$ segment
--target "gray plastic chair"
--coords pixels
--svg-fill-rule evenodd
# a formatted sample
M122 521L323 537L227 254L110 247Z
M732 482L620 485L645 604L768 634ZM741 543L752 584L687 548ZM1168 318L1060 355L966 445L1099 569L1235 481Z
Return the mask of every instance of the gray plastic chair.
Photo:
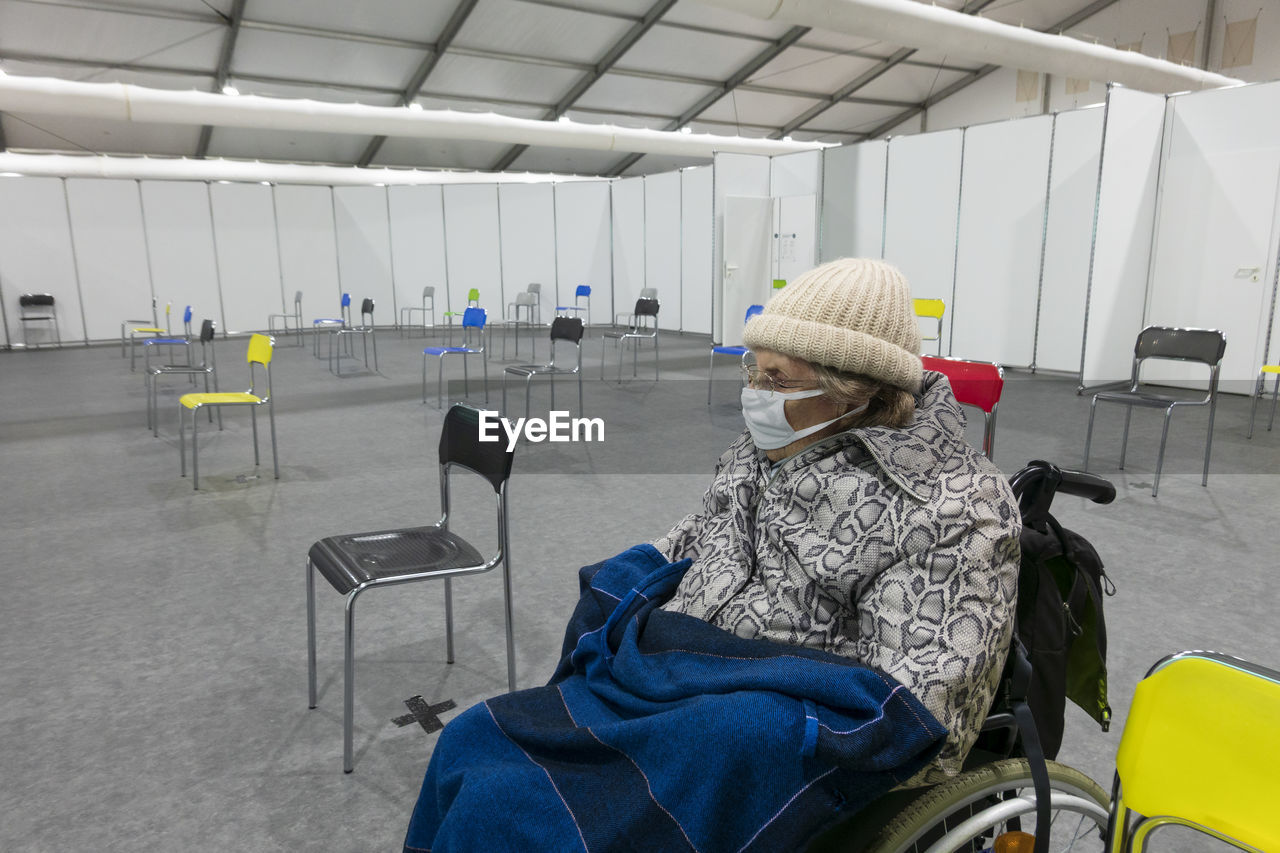
M274 313L268 315L268 333L274 337L277 331L286 334L290 332L290 322L293 326L292 330L295 334L298 346L304 346L302 326L302 304L303 292L299 289L295 294L292 313ZM280 330L276 328L276 321L280 321Z
M1209 415L1203 467L1202 485L1207 486L1220 368L1226 344L1225 334L1218 330L1149 326L1137 338L1129 388L1123 390L1098 392L1092 398L1084 456L1084 470L1088 470L1094 419L1098 402L1111 402L1127 406L1119 467L1123 471L1130 423L1133 407L1164 409L1165 415L1152 488L1152 497L1157 495L1171 416L1175 408L1181 406L1209 406ZM1140 374L1143 366L1149 360L1166 360L1206 364L1209 371L1207 394L1201 399L1157 393L1150 384L1142 382Z
M345 599L344 690L344 772L353 770L353 716L355 667L354 606L361 593L375 587L438 579L444 580L446 662L454 663L452 596L451 581L454 577L483 573L502 565L508 680L509 690L516 689L507 492L514 454L504 442L480 442L479 409L456 403L445 416L439 446L441 517L434 525L328 537L313 544L308 553L306 571L309 709L317 706L314 572L319 572ZM466 540L450 530L450 470L457 465L487 479L497 495L497 550L486 559Z
M421 312L423 334L425 338L428 329L427 316L431 316L430 328L434 329L436 322L435 317L434 294L435 290L434 286L425 286L422 291L422 306L403 306L400 310L400 330L402 337L404 329L411 324L414 312Z

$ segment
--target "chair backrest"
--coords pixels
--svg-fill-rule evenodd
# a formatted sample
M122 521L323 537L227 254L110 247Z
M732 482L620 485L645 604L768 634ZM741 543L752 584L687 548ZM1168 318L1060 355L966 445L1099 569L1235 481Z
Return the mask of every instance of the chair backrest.
M184 325L188 325L192 322L193 314L192 307L188 304L185 308L183 318Z
M343 293L341 298L340 307L343 308L349 308L351 304L351 297L349 293Z
M1140 332L1135 345L1135 359L1140 360L1152 358L1199 362L1211 366L1218 365L1224 353L1226 342L1224 334L1220 330L1150 326Z
M371 318L374 312L375 301L371 298L364 298L361 307L362 320L366 314Z
M478 306L479 298L479 292L478 288L471 288L468 292L468 306Z
M923 368L947 375L954 394L958 402L976 407L987 413L993 412L998 404L1003 386L1003 369L994 363L928 356L922 356Z
M590 297L591 293L591 287L588 285L578 285L575 290L575 299L582 297Z
M917 298L913 300L914 308L914 312L917 317L930 318L942 320L945 312L945 302L941 299L935 299Z
M19 296L19 304L21 308L36 307L48 308L55 306L55 299L53 295L45 293L39 294L23 294Z
M744 325L753 316L763 313L763 306L758 304L753 304L747 308L744 318Z
M536 304L537 299L535 294L526 291L518 293L515 298L515 305L526 305L531 306Z
M787 283L787 279L772 279L772 286L775 290L784 288Z
M247 352L247 362L251 364L257 363L265 366L270 364L273 355L274 341L270 336L262 334L253 334L250 339Z
M511 473L514 456L514 448L508 449L508 441L481 442L480 437L480 410L462 403L452 405L444 420L439 446L439 461L441 465L460 465L485 478L496 492L500 492Z
M464 327L469 327L484 328L487 317L485 309L475 307L469 307L464 311L462 325Z
M296 308L300 311L300 307L302 302L303 296L303 292L299 290L295 292L294 304Z
M1280 776L1274 765L1280 748L1280 672L1215 652L1189 651L1160 660L1136 687L1116 756L1116 769L1123 806L1151 820L1150 829L1162 818L1177 818L1226 835L1253 850L1280 850L1280 822L1276 818L1276 804L1280 802ZM1135 836L1145 831L1139 822Z
M541 283L529 283L526 289L526 292L537 295L540 295L541 291Z
M635 304L634 313L636 317L648 316L655 317L658 315L659 307L659 303L656 299L648 297L641 297Z
M422 295L424 302L429 299L434 300L434 296L435 286L425 286L423 289Z
M552 341L565 340L576 344L580 342L583 336L584 330L581 318L560 316L554 319L551 326L550 335Z
M216 324L214 320L206 318L202 322L200 336L201 343L206 344L213 342L215 338Z
M640 299L657 299L657 288L643 288L640 292Z

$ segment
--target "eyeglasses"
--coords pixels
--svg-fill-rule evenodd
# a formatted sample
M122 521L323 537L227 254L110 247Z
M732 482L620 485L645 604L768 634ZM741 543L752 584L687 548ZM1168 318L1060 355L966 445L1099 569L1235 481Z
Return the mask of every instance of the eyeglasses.
M758 365L743 365L741 369L741 374L744 387L751 388L772 393L789 393L806 390L811 390L817 387L816 382L811 379L806 380L777 378L760 369Z

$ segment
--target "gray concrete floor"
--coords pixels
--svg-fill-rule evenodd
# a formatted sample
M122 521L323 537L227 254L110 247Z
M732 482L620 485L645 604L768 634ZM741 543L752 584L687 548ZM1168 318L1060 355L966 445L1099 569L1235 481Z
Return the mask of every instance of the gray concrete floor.
M441 588L429 583L373 591L362 599L357 619L356 768L341 773L341 597L319 587L319 708L306 709L304 560L311 542L338 533L429 523L439 512L435 448L441 421L431 364L428 405L421 401L422 340L379 333L380 371L334 375L305 348L278 347L273 365L281 478L272 479L266 418L261 419L263 465L254 469L247 412L227 412L224 431L201 430L201 491L179 477L175 405L181 381L164 383L160 438L145 430L143 381L112 346L0 353L0 537L6 593L0 599L0 739L0 849L7 850L389 850L398 849L435 738L416 726L394 726L411 695L465 706L506 689L500 578L495 574L456 582L457 663L444 664ZM1100 412L1091 469L1115 481L1120 496L1108 507L1065 498L1055 507L1062 521L1094 541L1119 592L1107 602L1115 725L1106 735L1072 707L1062 757L1109 787L1114 753L1134 684L1156 658L1186 648L1210 648L1280 665L1273 519L1280 483L1280 430L1245 439L1249 399L1228 395L1220 404L1209 487L1200 486L1204 413L1176 413L1158 499L1149 495L1160 417L1137 411L1126 471L1117 470L1121 411ZM596 331L586 343L586 415L605 419L603 444L522 444L510 488L518 683L536 686L551 673L576 591L576 568L657 536L697 504L720 452L741 428L735 373L725 360L707 406L706 337L663 333L661 382L652 382L652 351L640 353L638 378L617 383L611 343L608 381L599 381L601 342ZM997 425L996 460L1009 474L1034 457L1078 467L1089 406L1070 378L1010 372ZM459 529L485 546L493 541L492 499L477 480L461 487L456 513L477 519ZM222 389L245 387L244 338L219 343ZM576 388L557 382L557 408L576 409ZM507 359L490 362L491 403L500 402L499 375ZM534 414L549 404L544 385L534 390ZM470 399L484 402L473 371Z

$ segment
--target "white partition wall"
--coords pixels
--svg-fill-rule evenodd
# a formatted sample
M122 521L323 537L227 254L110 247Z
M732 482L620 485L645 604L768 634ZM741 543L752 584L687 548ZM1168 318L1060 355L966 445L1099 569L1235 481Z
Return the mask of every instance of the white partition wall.
M496 184L446 185L443 190L446 226L445 230L448 277L448 310L461 311L466 307L469 289L479 290L479 305L486 310L489 324L501 320L505 305L502 292L501 250Z
M888 141L876 140L824 150L820 258L823 262L842 257L881 257L884 237L885 185Z
M303 290L303 316L308 315L318 297L317 291L298 287L285 295L282 290L272 187L259 184L233 184L213 183L208 187L212 214L213 238L218 264L223 320L219 325L219 331L267 329L269 313L292 313L295 290ZM332 293L326 293L326 308L332 310ZM209 316L196 311L196 321Z
M1267 359L1266 344L1276 274L1277 180L1280 176L1280 84L1272 83L1208 93L1214 97L1183 95L1170 98L1166 126L1164 163L1146 324L1218 328L1228 336L1221 377L1225 389L1250 393L1260 365ZM1204 376L1203 368L1160 365L1164 369L1151 375L1172 379Z
M339 316L342 287L339 282L336 240L331 189L327 187L280 185L274 187L277 241L284 294L292 294L298 290L304 291L304 327L317 318L335 318ZM359 297L352 294L353 301Z
M371 298L375 302L374 324L389 325L394 323L398 313L392 279L390 240L386 188L377 186L360 187L334 187L333 198L339 278L345 291L351 293L353 321L361 322L361 306L364 299Z
M578 285L591 286L591 322L595 324L607 323L612 320L611 298L612 282L611 191L609 181L558 183L554 187L557 268L561 285L570 301Z
M681 175L679 171L647 176L644 180L645 202L644 206L645 220L645 262L644 266L646 286L657 289L661 302L659 328L677 330L682 329L680 311L683 290L681 245L682 229Z
M435 323L441 323L447 300L442 191L440 186L393 186L387 188L390 224L390 240L392 264L392 276L395 286L398 322L400 308L407 306L422 307L422 289L427 286L434 287Z
M1040 116L967 128L965 135L953 300L948 305L950 340L943 340L944 350L959 357L1016 366L1030 366L1034 359L1036 308L1043 245L1052 117Z
M1046 236L1034 363L1038 368L1076 373L1080 369L1094 214L1097 198L1098 175L1104 112L1101 107L1060 113L1055 116Z
M86 334L72 249L64 181L58 178L28 177L0 177L0 293L3 297L7 321L6 332L11 343L22 343L23 335L19 320L18 297L25 293L48 293L54 296L60 337L64 343L85 340Z
M612 198L613 288L612 303L607 313L609 320L616 313L631 311L641 290L647 286L645 267L645 178L637 177L618 180L611 184ZM678 298L678 293L669 286L659 287L658 296L660 303L670 304ZM593 309L602 304L595 301L593 291ZM660 312L660 322L667 322Z
M916 298L941 298L946 300L948 315L952 314L958 208L960 194L962 130L949 130L940 132L894 138L888 142L884 258L903 270ZM950 318L944 322L943 352L949 352Z
M557 280L553 187L549 184L505 184L498 187L502 240L502 261L504 304L513 302L517 293L525 290L530 283L541 283L541 314L543 322L550 322L556 305L563 304L564 294L558 293ZM568 298L572 303L572 288Z
M712 334L711 310L714 273L713 250L714 217L713 206L713 166L686 168L681 173L681 219L682 237L681 246L682 282L680 313L682 330L703 334Z
M119 337L121 322L127 319L146 319L151 317L153 292L142 218L139 188L137 181L86 178L67 179L66 184L74 251L87 332L91 340L107 340ZM176 293L157 293L161 325L165 303L180 298Z
M198 334L201 320L208 317L217 320L219 329L229 329L222 308L218 266L214 245L208 185L200 182L180 181L141 181L140 186L147 247L155 292L172 301L172 327L175 334L183 334L182 320L187 304L193 309L193 333ZM266 325L264 315L254 328Z
M1108 92L1098 198L1097 225L1093 246L1081 378L1084 387L1121 381L1129 377L1135 339L1142 327L1154 216L1166 97L1112 86Z

